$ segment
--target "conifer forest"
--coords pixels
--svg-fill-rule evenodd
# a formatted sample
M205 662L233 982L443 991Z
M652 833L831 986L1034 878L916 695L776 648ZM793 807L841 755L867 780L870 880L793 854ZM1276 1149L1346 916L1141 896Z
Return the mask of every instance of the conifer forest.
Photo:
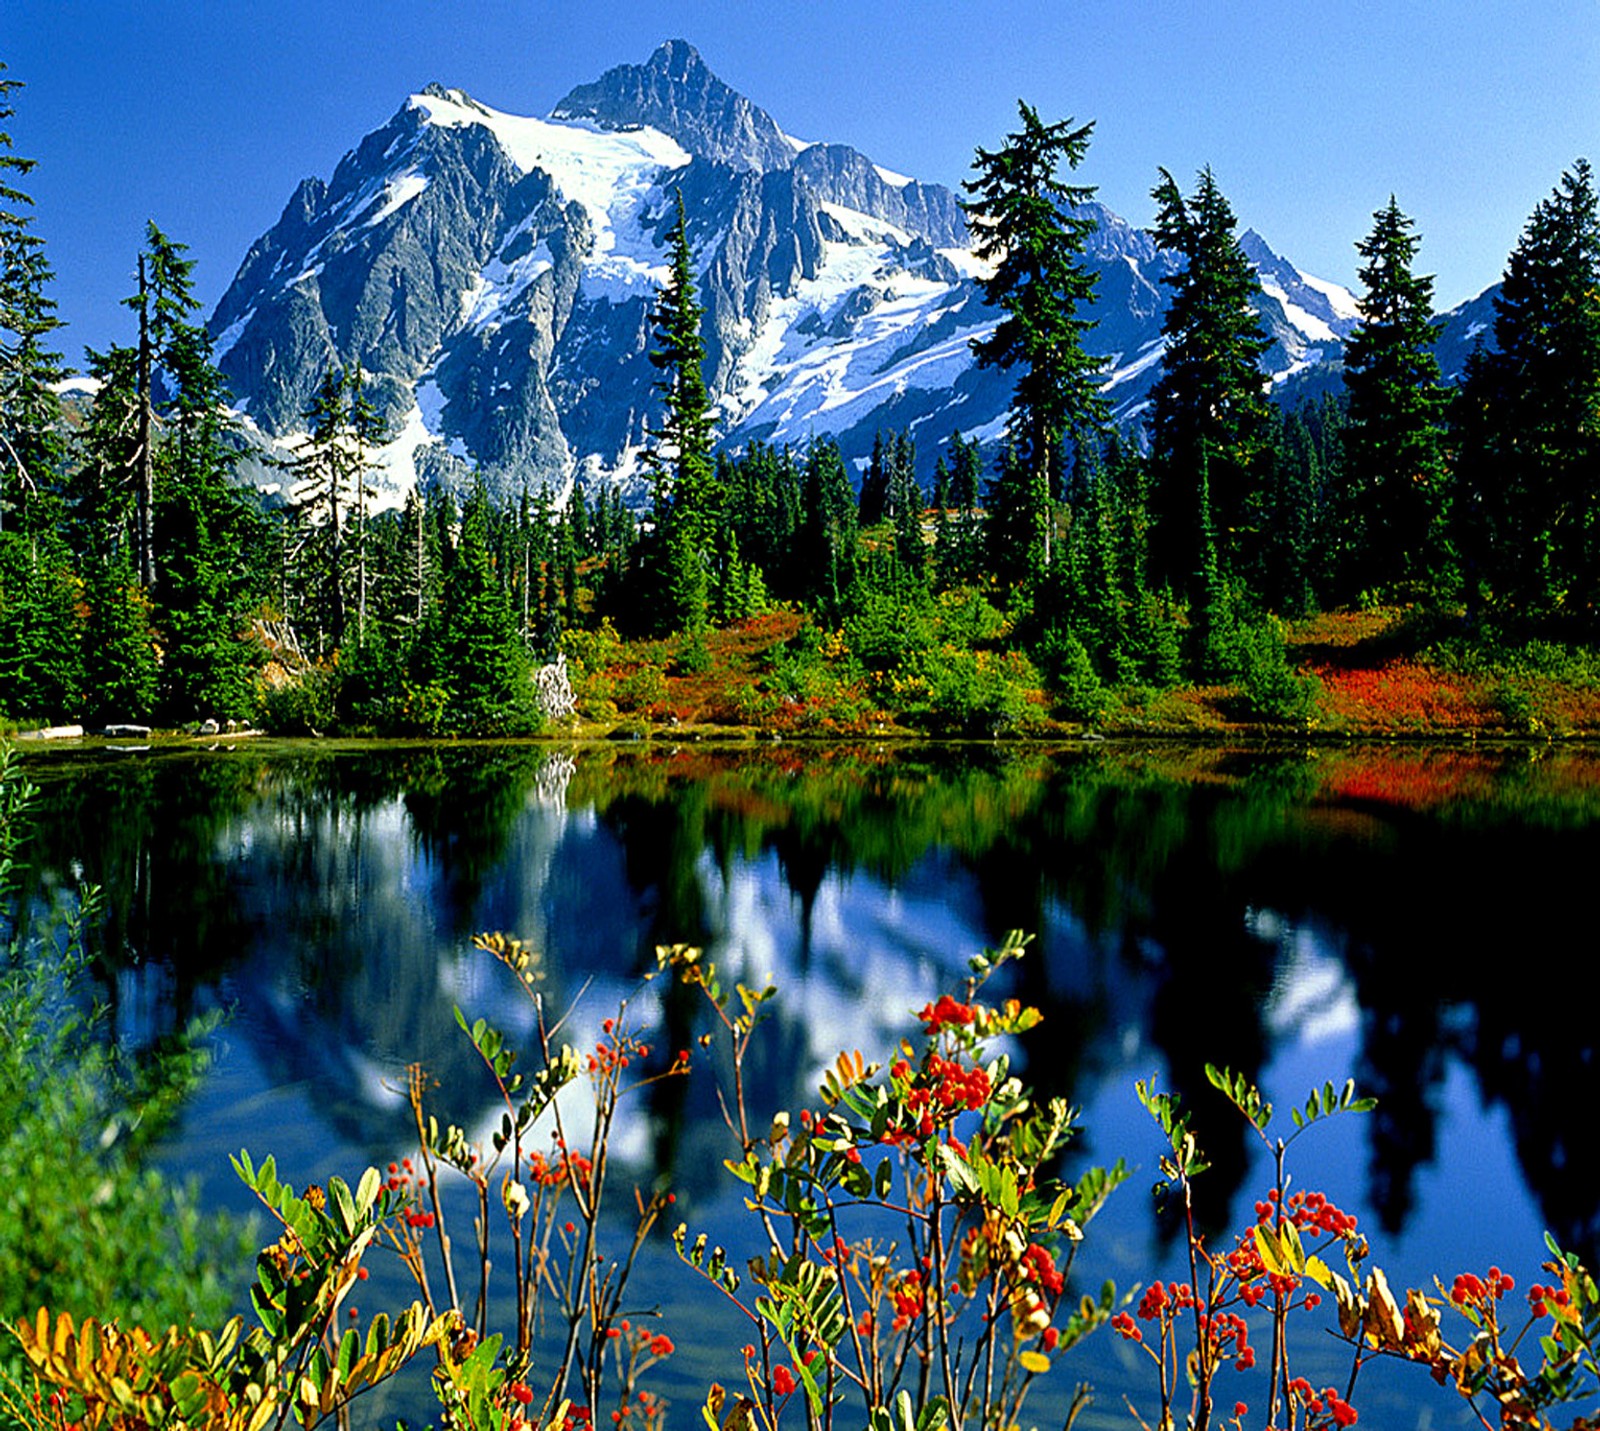
M1257 281L1215 174L1156 174L1152 242L1174 257L1159 379L1143 412L1113 423L1085 337L1093 321L1085 165L1094 126L1043 119L1024 102L1015 132L976 152L961 204L997 322L974 355L1015 385L1003 437L883 430L861 471L824 435L803 444L723 446L706 380L701 300L680 193L666 281L651 314L657 404L646 425L650 505L634 511L608 483L494 495L483 481L430 484L377 511L368 474L386 433L357 364L326 370L272 495L234 480L244 446L195 296L186 245L152 221L131 266L124 341L69 361L28 188L31 165L8 133L25 91L7 74L0 84L0 495L0 715L9 727L235 721L286 733L520 735L549 725L533 674L565 656L581 719L609 726L666 722L819 733L890 729L983 736L1080 727L1192 729L1202 706L1222 720L1303 730L1382 727L1381 699L1352 696L1354 672L1467 696L1470 718L1424 698L1404 717L1418 730L1466 719L1511 732L1585 730L1600 667L1600 207L1590 164L1577 159L1528 218L1465 376L1447 386L1433 351L1432 281L1418 270L1422 237L1395 197L1381 199L1359 250L1359 325L1345 347L1341 382L1286 409L1262 376ZM76 366L93 384L63 387Z

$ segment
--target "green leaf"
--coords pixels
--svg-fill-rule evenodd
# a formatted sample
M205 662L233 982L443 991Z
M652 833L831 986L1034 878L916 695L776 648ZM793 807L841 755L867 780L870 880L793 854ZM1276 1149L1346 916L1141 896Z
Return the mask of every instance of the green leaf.
M360 1354L360 1336L355 1328L349 1328L340 1341L334 1368L338 1381L348 1380L352 1368Z
M353 1235L357 1229L358 1221L355 1206L347 1185L342 1178L336 1175L329 1178L328 1191L337 1211L341 1224L346 1235Z

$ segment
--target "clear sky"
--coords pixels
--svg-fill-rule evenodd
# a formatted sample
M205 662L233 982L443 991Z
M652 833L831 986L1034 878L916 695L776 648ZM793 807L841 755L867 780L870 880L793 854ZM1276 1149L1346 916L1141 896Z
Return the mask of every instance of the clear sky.
M846 141L888 168L953 186L966 175L974 147L999 143L1024 97L1047 119L1094 120L1095 137L1079 178L1136 225L1152 220L1149 192L1164 165L1188 191L1198 168L1209 162L1241 220L1302 269L1355 287L1355 244L1392 191L1420 228L1422 270L1436 274L1438 306L1447 308L1496 281L1530 211L1580 154L1600 162L1600 0L787 0L0 0L0 60L24 83L10 127L16 151L39 162L27 183L55 271L64 352L79 363L83 347L133 339L124 297L147 217L190 247L207 311L221 295L252 240L273 223L301 177L320 175L433 79L508 112L543 115L572 87L619 63L642 62L663 38L689 39L716 72L799 138Z

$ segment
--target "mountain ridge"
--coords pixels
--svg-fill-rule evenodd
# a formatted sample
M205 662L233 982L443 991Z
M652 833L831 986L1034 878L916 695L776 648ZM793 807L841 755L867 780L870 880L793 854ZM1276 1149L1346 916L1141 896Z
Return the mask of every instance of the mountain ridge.
M726 446L832 436L859 467L880 427L913 430L926 468L950 432L997 442L1011 394L1008 376L975 366L969 343L993 328L954 192L882 169L848 144L795 142L763 109L721 82L687 41L671 40L641 65L621 65L570 91L544 120L505 114L438 83L427 86L341 159L329 181L303 180L273 227L253 244L209 321L220 364L246 415L268 439L291 438L325 368L359 362L392 436L381 455L380 504L396 504L414 482L459 481L475 466L503 494L525 486L615 482L636 505L649 496L639 459L656 409L650 313L666 276L666 234L677 192L683 196L704 314L708 381ZM1120 419L1136 418L1159 371L1160 323L1175 259L1101 204L1087 256L1100 277L1089 348L1107 361L1106 391ZM1262 319L1272 341L1265 366L1281 385L1330 365L1355 321L1354 299L1337 285L1302 274L1249 229L1242 239L1263 280Z

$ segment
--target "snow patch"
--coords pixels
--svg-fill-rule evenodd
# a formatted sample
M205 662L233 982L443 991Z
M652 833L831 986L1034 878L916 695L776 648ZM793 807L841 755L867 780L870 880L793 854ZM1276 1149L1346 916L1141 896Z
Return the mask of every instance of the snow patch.
M989 422L962 432L963 440L970 443L975 442L985 446L998 443L1002 440L1006 433L1009 417L1008 413L1002 413Z
M96 396L103 386L102 380L88 376L81 375L66 378L50 385L52 390L59 395L79 394L90 397Z
M1325 320L1311 313L1295 302L1276 280L1261 274L1260 283L1263 293L1280 304L1288 321L1303 334L1315 341L1338 343L1338 337Z
M1101 391L1106 392L1117 386L1130 381L1161 361L1165 351L1165 339L1157 338L1143 345L1138 356L1132 362L1114 368L1101 384ZM1120 361L1121 354L1112 356L1113 363Z
M245 329L255 316L257 310L253 305L239 318L232 323L218 336L213 349L213 362L220 364L224 357L236 344Z
M669 274L655 241L641 226L653 199L659 199L661 173L687 166L691 156L670 137L650 127L618 132L602 130L578 121L552 121L516 116L488 109L452 92L452 96L413 95L408 103L436 126L450 128L472 124L486 126L515 166L525 173L537 169L550 175L563 195L585 207L595 227L595 247L584 263L583 289L589 297L614 301L642 295L653 298Z
M910 185L913 181L910 176L903 175L879 165L874 164L875 171L881 180L893 188L900 189Z
M375 226L424 192L428 184L426 176L413 171L386 182L382 195L382 203L375 213L360 225L364 229Z
M1302 282L1325 297L1337 318L1355 321L1360 319L1360 311L1355 296L1339 284L1296 270Z
M937 249L938 254L951 263L964 278L979 281L991 278L996 270L997 264L984 261L969 249L950 247Z
M887 221L869 215L861 211L828 201L823 201L820 206L823 211L830 215L853 240L869 242L888 238L898 246L909 246L913 241L912 236L905 230Z
M417 488L416 453L419 448L437 440L437 429L431 430L420 401L429 388L437 395L438 387L429 380L419 387L418 400L407 414L397 435L371 453L368 479L375 493L369 509L374 513L403 507L407 494ZM441 394L433 414L436 422L444 401Z
M959 306L960 287L912 275L898 266L899 229L837 205L825 206L854 242L829 242L818 276L801 282L793 295L775 299L733 376L729 406L741 424L767 427L773 441L804 441L812 434L839 434L867 418L875 407L909 390L947 391L972 364L970 340L992 331L996 319L957 325L929 343L925 334Z

